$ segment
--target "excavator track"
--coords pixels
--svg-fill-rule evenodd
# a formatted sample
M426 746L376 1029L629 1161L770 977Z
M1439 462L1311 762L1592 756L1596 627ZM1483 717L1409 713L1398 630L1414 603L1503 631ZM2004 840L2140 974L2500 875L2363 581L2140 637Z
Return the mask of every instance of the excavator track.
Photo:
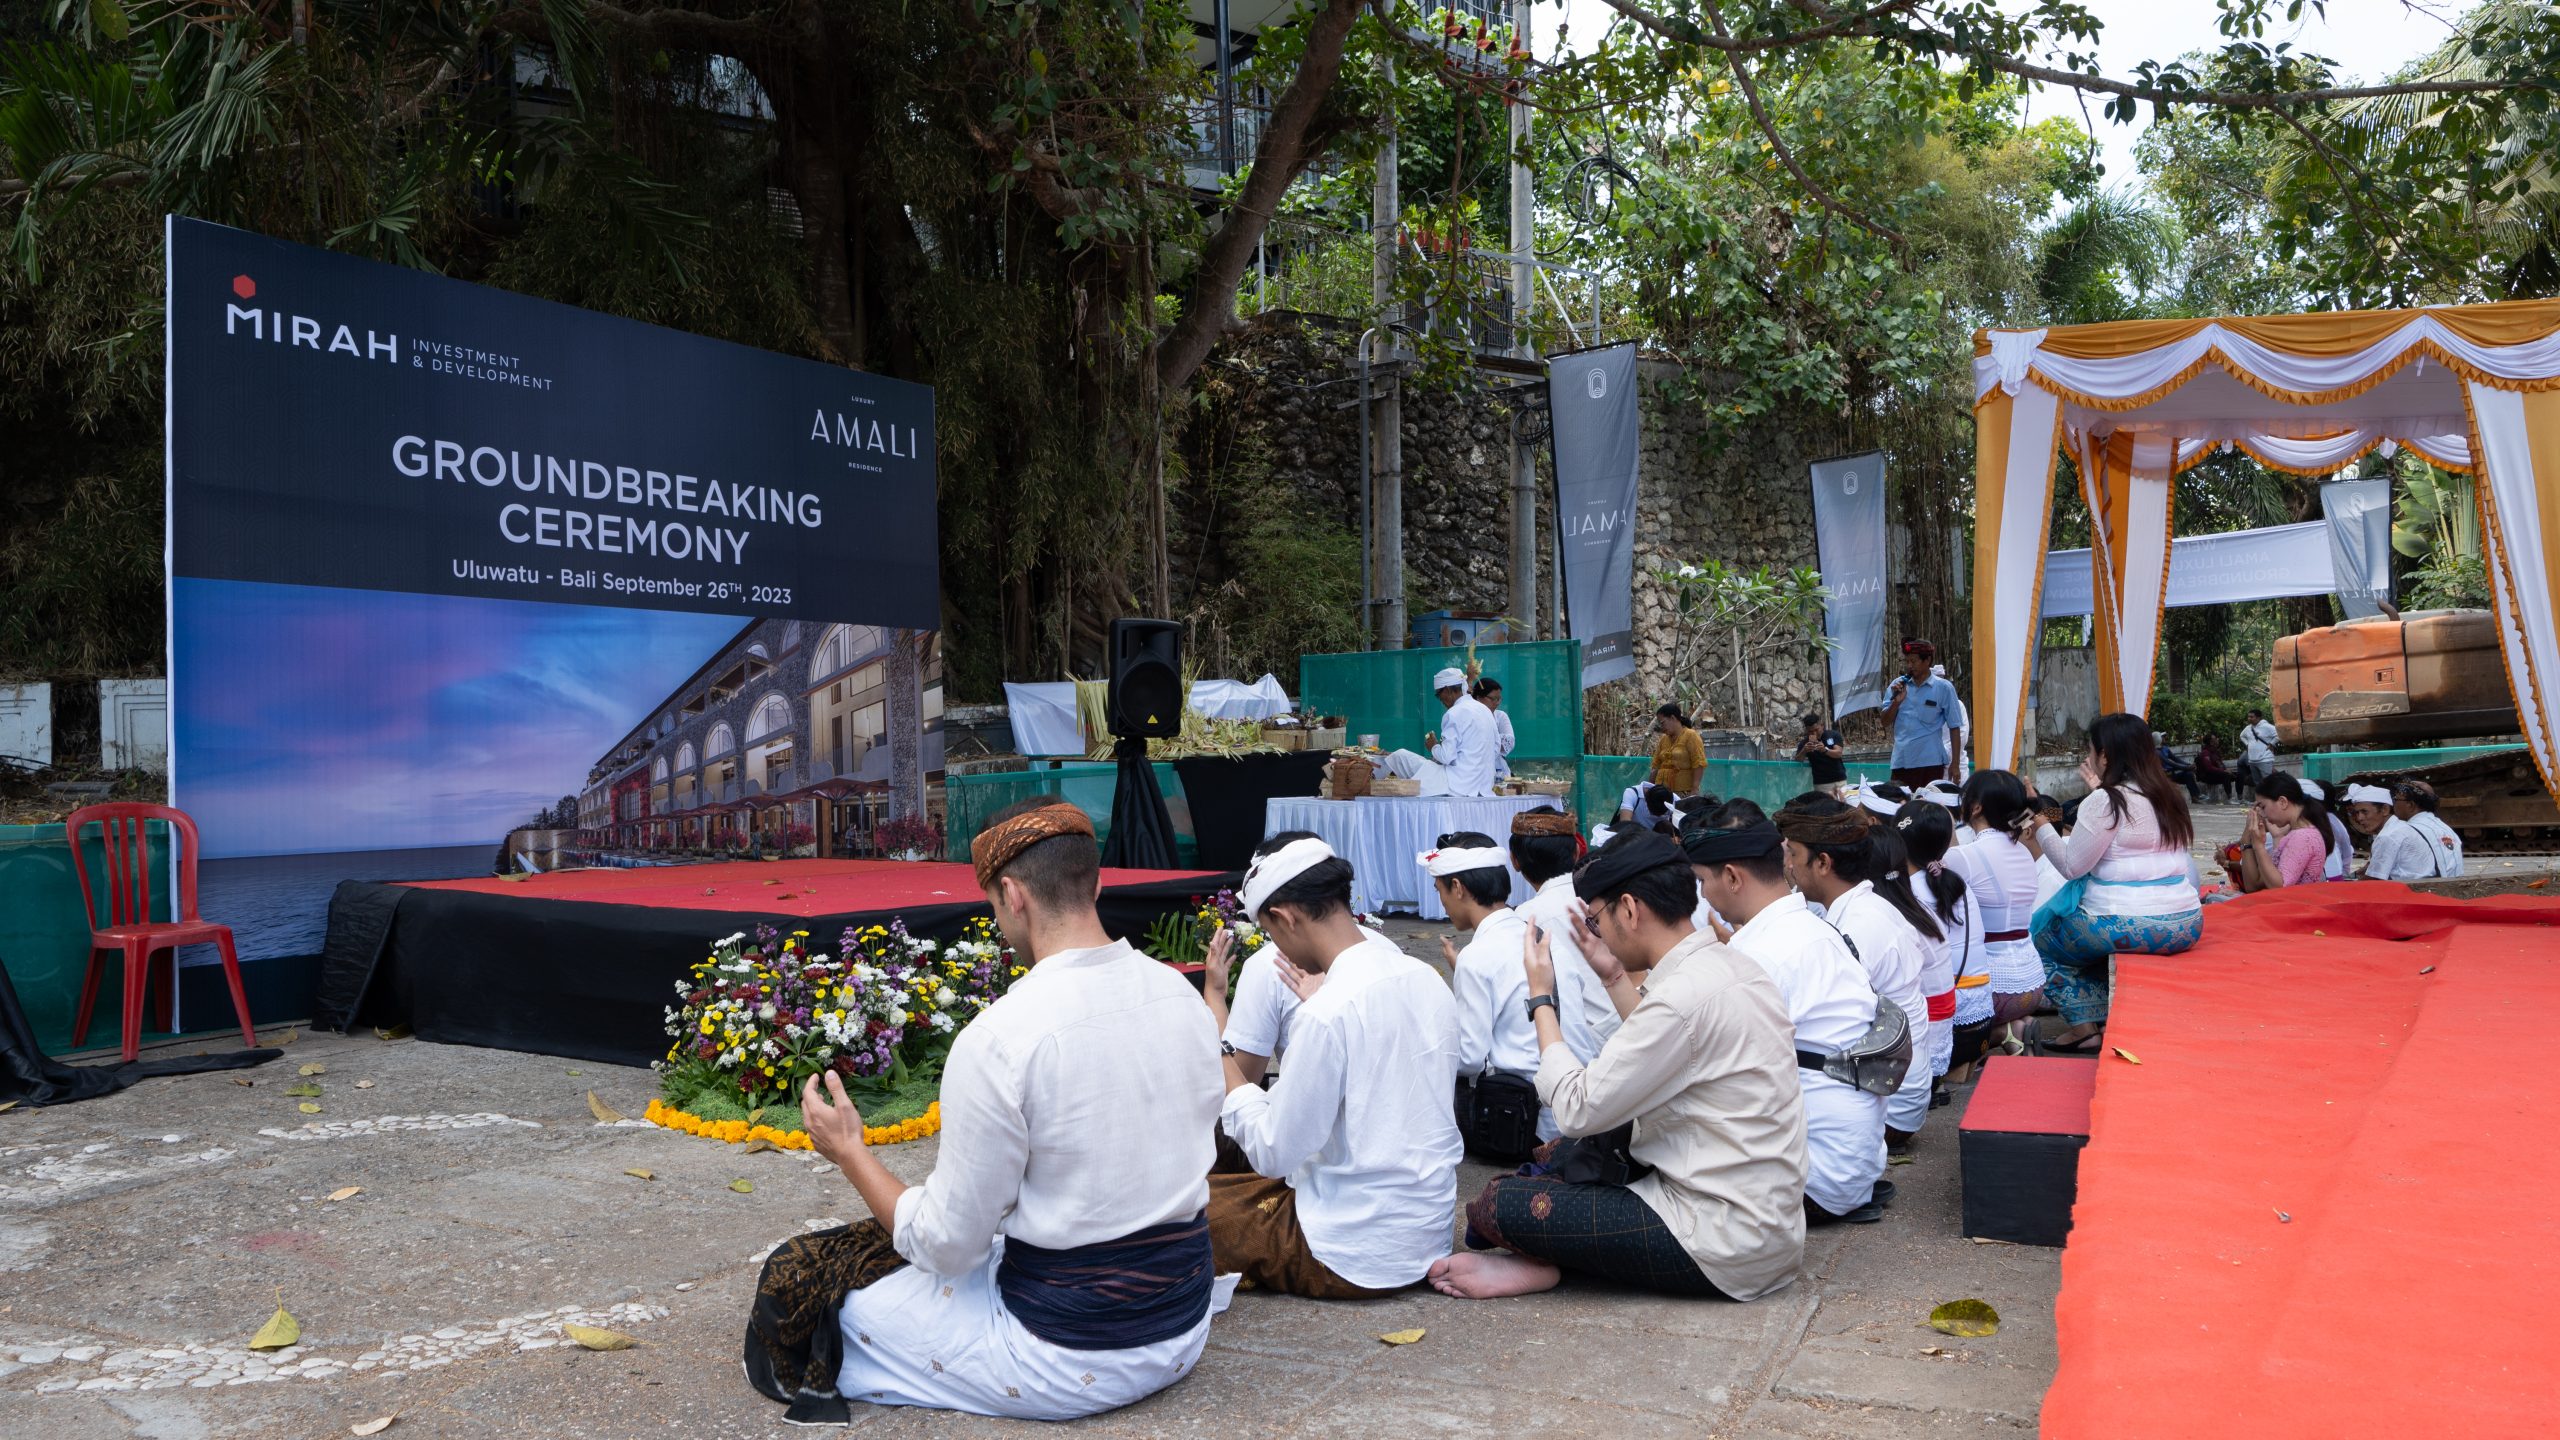
M2411 778L2425 781L2437 791L2441 817L2461 839L2466 854L2560 854L2560 805L2544 784L2528 750L2522 749L2421 767L2357 773L2347 776L2347 782L2387 786L2396 779Z

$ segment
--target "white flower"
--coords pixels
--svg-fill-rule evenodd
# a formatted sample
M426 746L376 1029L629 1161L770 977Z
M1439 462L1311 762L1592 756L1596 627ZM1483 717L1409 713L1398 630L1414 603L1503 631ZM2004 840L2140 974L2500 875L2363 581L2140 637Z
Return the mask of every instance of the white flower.
M909 1012L902 1008L893 1011L890 1020L891 1024L901 1026L905 1025L909 1018Z
M777 1017L777 1009L772 1003L766 1003L758 1008L757 1015L763 1021L770 1022Z
M947 1014L938 1013L931 1017L931 1025L938 1032L946 1034L950 1033L956 1029L956 1022Z
M946 986L939 989L935 997L938 1006L946 1008L953 1006L957 1001L957 996L953 990Z

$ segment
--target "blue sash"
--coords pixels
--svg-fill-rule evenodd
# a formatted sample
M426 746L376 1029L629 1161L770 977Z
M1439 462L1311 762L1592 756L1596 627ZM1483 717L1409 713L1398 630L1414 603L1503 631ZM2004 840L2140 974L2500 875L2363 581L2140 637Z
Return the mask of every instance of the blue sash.
M1008 1237L996 1280L1008 1312L1036 1337L1062 1348L1078 1350L1126 1350L1173 1339L1196 1327L1208 1312L1215 1271L1205 1211L1185 1221L1171 1222L1091 1245L1056 1251Z

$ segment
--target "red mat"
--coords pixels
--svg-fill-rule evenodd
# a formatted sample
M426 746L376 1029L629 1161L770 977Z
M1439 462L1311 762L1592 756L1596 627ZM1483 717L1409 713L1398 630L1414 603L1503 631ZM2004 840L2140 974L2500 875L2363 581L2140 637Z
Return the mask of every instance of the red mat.
M958 863L804 859L767 862L728 862L626 869L593 869L534 874L517 881L493 877L412 883L415 888L471 891L486 894L708 911L738 911L811 917L860 911L980 903L985 899L970 865ZM1103 888L1189 879L1215 879L1220 872L1103 869Z
M2204 942L2183 956L2120 958L2109 1041L2141 1059L2103 1058L2056 1314L2061 1364L2042 1411L2043 1434L2066 1437L2553 1435L2560 1354L2545 1312L2560 1283L2560 1166L2550 1040L2560 1005L2560 899L2443 900L2382 882L2271 892L2209 909Z

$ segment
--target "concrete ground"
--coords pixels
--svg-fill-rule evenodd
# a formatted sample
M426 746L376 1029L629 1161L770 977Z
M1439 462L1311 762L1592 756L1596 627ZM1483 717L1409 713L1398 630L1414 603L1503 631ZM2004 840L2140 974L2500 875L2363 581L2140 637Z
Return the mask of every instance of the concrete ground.
M788 1432L739 1371L740 1336L762 1254L782 1237L864 1213L849 1185L802 1153L758 1153L589 1113L588 1091L635 1117L655 1088L649 1072L533 1055L304 1032L264 1069L147 1081L110 1098L0 1117L0 1435L65 1439L331 1435L394 1414L393 1436L766 1436ZM1076 1427L1106 1436L1519 1435L1893 1437L2029 1432L2051 1370L2058 1252L1960 1239L1952 1107L1935 1112L1886 1223L1815 1231L1797 1284L1753 1305L1670 1300L1578 1283L1537 1298L1467 1303L1424 1291L1349 1305L1246 1294L1218 1321L1198 1371L1168 1393ZM975 1435L1026 1427L957 1416L879 1410L859 1419L866 1434ZM1963 1296L1988 1300L2004 1318L1995 1338L1954 1340L1926 1328L1931 1307ZM280 1302L300 1320L301 1344L259 1357L244 1348ZM560 1343L561 1320L627 1331L635 1348L595 1354ZM886 1149L891 1168L913 1181L933 1168L933 1140ZM283 1093L308 1064L322 1065L317 1116ZM1420 1343L1390 1348L1380 1333L1424 1329ZM1470 1164L1460 1183L1468 1196L1493 1172Z

